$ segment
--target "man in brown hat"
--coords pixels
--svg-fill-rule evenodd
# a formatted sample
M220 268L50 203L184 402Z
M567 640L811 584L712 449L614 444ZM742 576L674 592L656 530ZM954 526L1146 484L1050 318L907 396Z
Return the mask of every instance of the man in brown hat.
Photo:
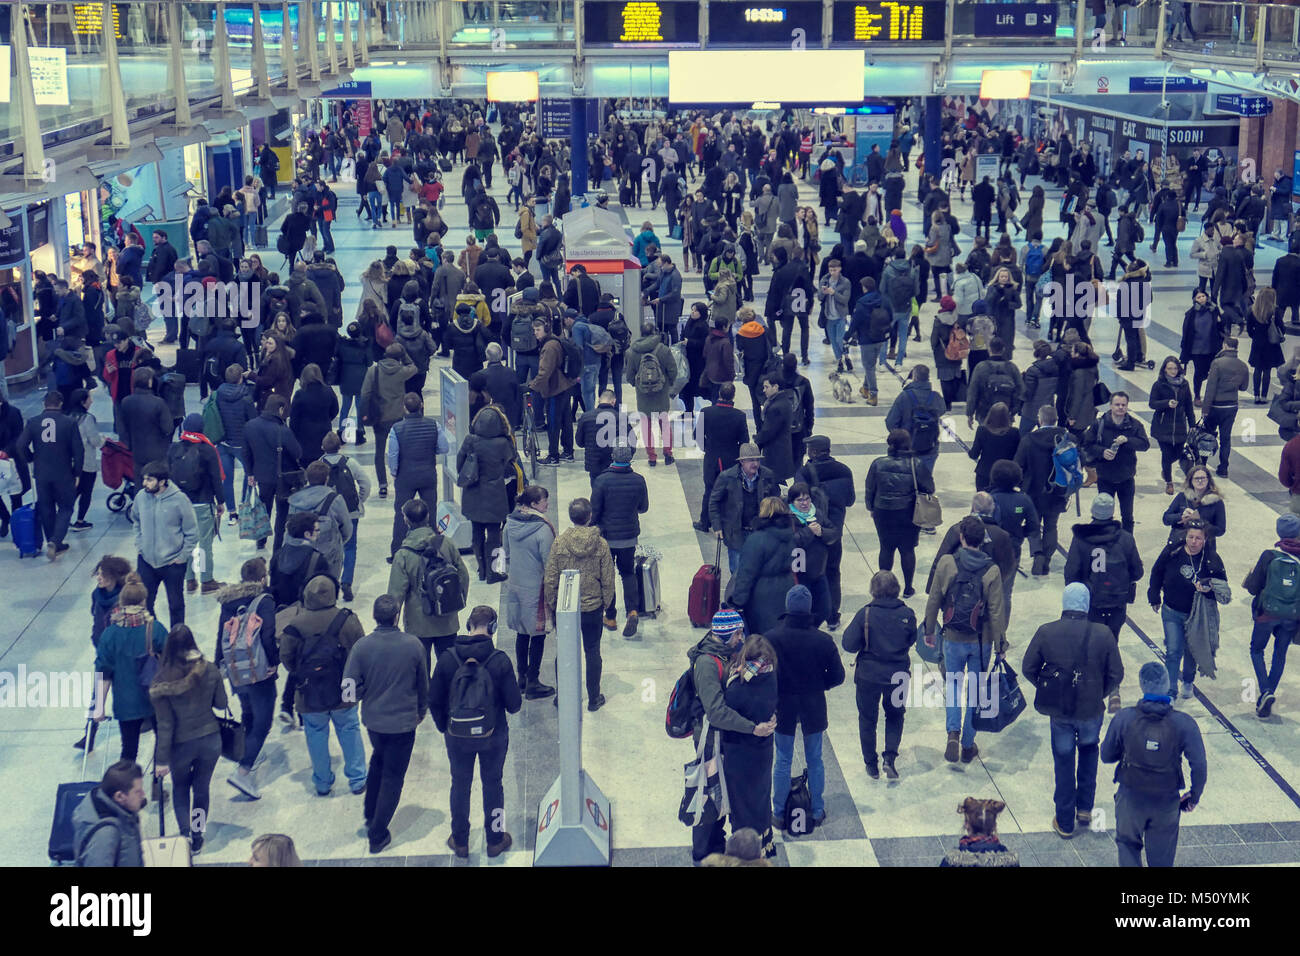
M708 509L711 526L727 546L729 569L734 573L740 557L741 550L758 514L760 502L766 497L781 495L780 485L771 469L760 464L762 458L758 446L752 443L745 443L740 448L737 464L721 472L713 486Z

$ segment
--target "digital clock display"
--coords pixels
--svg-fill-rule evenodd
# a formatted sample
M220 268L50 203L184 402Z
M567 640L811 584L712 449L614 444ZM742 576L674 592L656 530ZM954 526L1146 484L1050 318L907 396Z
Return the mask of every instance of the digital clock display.
M709 6L709 34L708 43L711 47L761 46L769 47L818 49L821 45L823 8L818 0L792 0L779 6L761 6L742 3L711 2Z
M878 2L836 4L833 13L833 40L838 43L868 44L877 41L900 42L942 42L944 38L945 3L929 0L908 3L882 0Z

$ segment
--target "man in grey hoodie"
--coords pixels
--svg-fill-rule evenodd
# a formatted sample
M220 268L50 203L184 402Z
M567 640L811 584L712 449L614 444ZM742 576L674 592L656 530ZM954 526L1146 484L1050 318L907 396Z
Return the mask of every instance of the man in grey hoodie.
M343 568L345 546L353 534L353 523L347 504L341 494L327 484L331 468L324 462L319 460L311 463L305 470L307 485L289 497L289 513L312 512L318 516L316 547L326 558L330 573L336 581L340 579Z
M154 461L143 468L142 489L135 498L132 515L138 559L137 570L147 590L147 609L153 615L159 584L166 588L169 606L169 620L172 627L185 622L184 581L187 566L199 542L197 522L193 506L188 497L170 482L170 469L165 461Z
M132 760L122 760L110 766L100 784L90 791L78 805L73 814L75 860L80 867L143 867L143 859L139 815L148 802L143 783L143 770Z
M362 704L362 720L369 736L372 750L363 811L371 853L380 853L393 840L388 828L399 803L418 727L429 705L429 669L424 647L418 639L396 627L400 603L390 595L380 595L372 605L376 628L353 645L344 669L344 691Z

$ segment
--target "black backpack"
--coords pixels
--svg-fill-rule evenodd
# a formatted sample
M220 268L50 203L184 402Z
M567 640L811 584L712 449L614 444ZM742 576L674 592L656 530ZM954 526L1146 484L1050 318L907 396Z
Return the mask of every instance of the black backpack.
M330 472L327 484L344 500L349 512L354 512L359 508L360 496L355 477L348 466L348 457L340 456L339 461L330 465Z
M909 430L911 434L913 451L919 454L925 454L934 449L939 439L939 421L931 408L921 403L915 392L911 392L913 405Z
M1130 579L1128 563L1116 547L1118 541L1105 548L1103 570L1092 570L1095 563L1094 549L1089 549L1085 559L1090 570L1086 583L1091 595L1091 605L1101 608L1124 607L1129 601L1133 583Z
M173 446L173 451L169 456L170 478L173 484L189 497L198 493L202 486L201 451L197 443L186 442L179 446Z
M1013 416L1016 412L1014 400L1016 392L1015 380L1008 372L1001 368L991 370L985 384L985 398L983 403L985 412L998 402L1004 403Z
M304 585L320 573L328 573L328 568L324 556L314 548L310 548L310 553L304 562L292 569L285 568L286 563L293 553L304 549L298 547L290 548L281 548L272 558L269 574L270 580L270 589L275 599L277 607L286 607L300 600ZM305 573L299 574L305 567Z
M403 549L416 554L421 558L420 594L425 614L432 617L447 615L463 610L466 603L466 595L461 587L458 570L441 554L442 535L436 535L421 552L403 545Z
M1140 711L1122 734L1123 754L1115 776L1116 781L1140 793L1152 796L1167 797L1178 792L1183 786L1181 767L1181 752L1176 728L1168 713L1152 714Z
M484 661L464 656L459 648L452 647L452 652L460 663L451 680L449 692L447 735L461 739L482 740L492 736L496 728L498 706L495 685L487 664L500 651L494 649Z
M538 346L532 325L532 318L528 316L517 316L511 322L511 348L518 353L531 353L537 351Z
M343 674L347 653L339 640L339 635L351 612L346 609L340 609L325 632L309 643L295 624L287 626L284 633L293 633L303 645L293 678L303 695L303 708L306 712L317 713L338 709L343 705L342 688Z
M982 625L986 609L983 593L982 580L984 568L978 573L959 567L957 574L946 591L943 604L944 629L979 636L982 631Z
M563 350L563 360L562 373L564 377L576 381L581 378L583 366L583 348L570 338L560 336L559 341Z
M616 346L617 350L621 353L627 350L631 343L631 335L630 330L622 313L616 313L614 317L610 319L607 329Z

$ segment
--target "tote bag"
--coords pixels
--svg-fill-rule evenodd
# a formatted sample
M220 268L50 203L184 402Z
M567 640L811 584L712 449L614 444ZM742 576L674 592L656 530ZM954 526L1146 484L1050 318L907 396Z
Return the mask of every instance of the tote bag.
M916 477L915 466L915 456L911 457L911 468L914 485L915 501L913 516L913 524L919 528L935 528L942 523L942 512L940 500L933 494L920 492Z

